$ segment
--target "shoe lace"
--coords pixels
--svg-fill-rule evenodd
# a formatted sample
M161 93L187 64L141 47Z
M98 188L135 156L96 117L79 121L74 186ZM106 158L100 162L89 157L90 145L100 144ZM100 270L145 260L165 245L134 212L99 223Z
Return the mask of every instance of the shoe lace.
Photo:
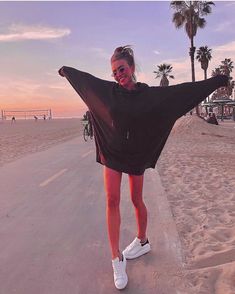
M137 239L135 239L128 247L128 249L132 249L133 248L139 243Z
M119 262L115 264L113 268L114 270L114 274L115 272L116 277L122 277L122 271L121 262Z

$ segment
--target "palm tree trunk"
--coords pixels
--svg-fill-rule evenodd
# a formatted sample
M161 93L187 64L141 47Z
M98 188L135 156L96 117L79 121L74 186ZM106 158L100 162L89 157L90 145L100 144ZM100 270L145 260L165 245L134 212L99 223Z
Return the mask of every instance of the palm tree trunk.
M194 46L193 37L191 37L191 45L189 54L191 59L191 63L192 77L192 82L195 82L195 73L194 58L195 50L196 48Z
M191 45L189 54L191 59L191 63L192 77L192 82L195 82L195 72L194 59L195 51L196 47L194 47L193 36L189 39L191 40ZM199 115L200 117L199 110L198 104L195 109L196 109L196 113L198 117Z
M205 67L204 72L204 80L208 79L207 78L207 70ZM209 102L209 96L203 101L208 102Z

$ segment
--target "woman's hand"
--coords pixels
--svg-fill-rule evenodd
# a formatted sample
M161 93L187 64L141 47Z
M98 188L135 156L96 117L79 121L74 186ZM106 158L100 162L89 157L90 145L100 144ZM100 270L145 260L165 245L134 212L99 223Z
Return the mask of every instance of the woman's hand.
M61 67L58 72L60 76L64 77L65 75L63 71L63 68L65 67Z

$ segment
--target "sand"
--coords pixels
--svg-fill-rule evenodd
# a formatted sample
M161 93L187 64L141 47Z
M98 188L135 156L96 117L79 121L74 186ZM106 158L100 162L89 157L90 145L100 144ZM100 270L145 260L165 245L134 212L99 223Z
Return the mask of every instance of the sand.
M206 294L230 294L235 293L235 151L235 123L225 123L219 126L211 125L193 115L180 118L176 123L158 162L158 168L163 186L164 186L177 227L181 241L185 258L185 277L195 293Z
M158 168L162 183L165 189L182 244L185 267L185 278L193 293L208 294L235 294L235 151L235 123L231 122L218 126L211 125L194 116L185 116L177 121L158 162ZM82 134L82 125L80 119L54 119L49 121L37 121L27 120L18 121L14 124L8 121L0 124L0 166L31 153L43 150L52 146L73 138Z
M39 120L36 122L33 120L16 120L15 124L8 121L0 122L0 166L17 159L28 154L44 150L56 144L69 140L78 136L82 134L83 127L80 119L65 119Z

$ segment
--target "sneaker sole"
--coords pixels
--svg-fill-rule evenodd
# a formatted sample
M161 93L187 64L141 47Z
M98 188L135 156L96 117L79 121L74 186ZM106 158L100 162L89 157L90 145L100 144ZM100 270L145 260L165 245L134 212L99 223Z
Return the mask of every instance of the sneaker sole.
M125 275L125 283L121 286L117 286L114 281L114 284L116 288L116 289L121 290L125 289L128 283L128 277L126 272ZM125 256L124 255L124 260L125 258L124 262L125 272L126 270L126 266L127 264Z
M115 284L116 289L121 290L125 289L128 283L128 276L126 276L126 280L124 285L120 287L119 287Z
M127 256L123 250L123 255L124 255L127 260L128 258L128 260L137 258L143 255L149 253L147 252L151 251L151 247L149 246L147 247L143 250L136 253L135 255L131 256L129 254L129 257L127 253Z

